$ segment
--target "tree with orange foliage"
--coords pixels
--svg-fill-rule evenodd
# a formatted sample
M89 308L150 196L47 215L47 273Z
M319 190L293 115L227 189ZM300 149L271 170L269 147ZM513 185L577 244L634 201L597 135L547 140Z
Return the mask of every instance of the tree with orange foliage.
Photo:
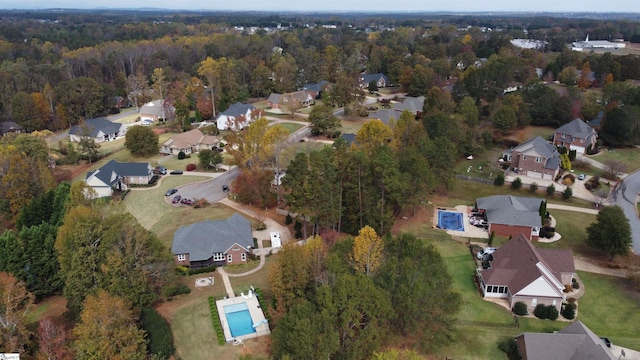
M30 343L30 333L26 327L26 318L32 308L34 300L33 295L27 291L26 287L23 282L19 282L14 276L5 272L0 272L0 348L3 352L24 354Z
M37 335L38 341L38 352L36 358L38 360L74 360L74 355L73 351L70 347L70 339L64 325L58 321L49 317L47 317L39 322Z

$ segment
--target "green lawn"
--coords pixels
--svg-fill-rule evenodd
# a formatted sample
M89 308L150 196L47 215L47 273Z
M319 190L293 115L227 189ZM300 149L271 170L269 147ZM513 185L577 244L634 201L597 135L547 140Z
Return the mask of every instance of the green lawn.
M585 255L593 250L586 245L586 240L587 236L586 227L596 221L596 215L576 212L559 210L553 209L549 209L550 214L557 220L556 231L562 235L560 240L556 242L547 244L538 242L535 246L549 248L571 248L575 254Z
M288 123L284 122L286 123L280 123L279 125L283 127L289 131L289 133L292 133L298 130L304 126L296 123Z
M493 149L489 149L478 155L474 154L474 158L471 160L460 160L454 168L455 175L457 174L479 178L490 179L494 179L498 173L502 173L505 171L498 167L498 160L502 155L502 149L495 148Z
M291 161L295 158L296 154L300 152L304 152L308 153L312 151L321 150L324 146L329 144L317 142L298 142L284 149L280 154L279 161L280 167L284 168L288 166Z
M640 169L640 149L636 148L617 148L613 151L602 150L599 154L591 157L593 159L602 163L605 163L609 160L617 160L623 163L627 166L626 172L631 173L639 169Z
M348 133L357 134L357 133L360 129L368 120L369 119L361 118L355 118L353 119L343 119L341 122L341 127L339 130L344 134Z

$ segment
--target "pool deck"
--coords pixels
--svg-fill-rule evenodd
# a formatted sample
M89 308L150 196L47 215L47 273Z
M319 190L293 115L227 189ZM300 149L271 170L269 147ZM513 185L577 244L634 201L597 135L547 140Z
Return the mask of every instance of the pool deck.
M225 339L227 343L232 342L237 338L244 340L246 339L269 335L270 333L269 325L259 304L259 302L255 294L249 294L251 295L239 296L216 301L216 305L224 333ZM233 337L228 324L226 320L226 314L224 308L226 306L240 303L246 303L252 320L253 324L261 324L255 328L257 332L235 337Z
M471 207L464 205L457 205L454 209L448 208L437 208L440 209L444 209L444 211L459 212L463 214L463 219L464 231L445 230L447 234L454 236L464 237L469 238L477 238L488 239L489 235L487 231L481 228L474 226L469 223L469 215L471 211ZM433 224L438 224L438 212L440 211L435 211L435 216Z

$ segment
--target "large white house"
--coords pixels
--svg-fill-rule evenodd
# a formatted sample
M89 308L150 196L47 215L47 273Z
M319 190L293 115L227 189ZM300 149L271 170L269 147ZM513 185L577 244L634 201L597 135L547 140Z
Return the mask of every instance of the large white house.
M235 103L226 110L217 115L216 124L219 130L238 130L242 129L260 117L261 112L254 107L253 105L240 103Z
M99 118L88 119L82 124L73 126L69 131L70 141L75 142L79 142L84 137L93 138L96 143L114 140L125 136L128 128L123 124L111 122L105 118L101 117Z

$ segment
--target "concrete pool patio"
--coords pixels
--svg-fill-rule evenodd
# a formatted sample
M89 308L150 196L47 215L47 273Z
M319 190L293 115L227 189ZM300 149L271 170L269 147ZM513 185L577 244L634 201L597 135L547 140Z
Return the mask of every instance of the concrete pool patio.
M434 216L433 223L435 227L438 223L438 215L439 211L446 211L457 212L462 213L464 230L465 231L445 230L447 234L454 236L464 237L471 238L477 238L488 239L489 235L485 229L471 225L469 222L469 214L471 210L470 206L463 205L459 205L454 208L443 208L437 207L438 211L434 211Z
M225 339L228 343L238 339L243 340L268 335L270 334L269 324L264 315L256 295L251 292L247 295L239 296L216 301L216 306L218 311L219 317L224 333ZM237 336L233 336L226 317L225 307L230 305L243 304L243 302L247 306L255 332Z

